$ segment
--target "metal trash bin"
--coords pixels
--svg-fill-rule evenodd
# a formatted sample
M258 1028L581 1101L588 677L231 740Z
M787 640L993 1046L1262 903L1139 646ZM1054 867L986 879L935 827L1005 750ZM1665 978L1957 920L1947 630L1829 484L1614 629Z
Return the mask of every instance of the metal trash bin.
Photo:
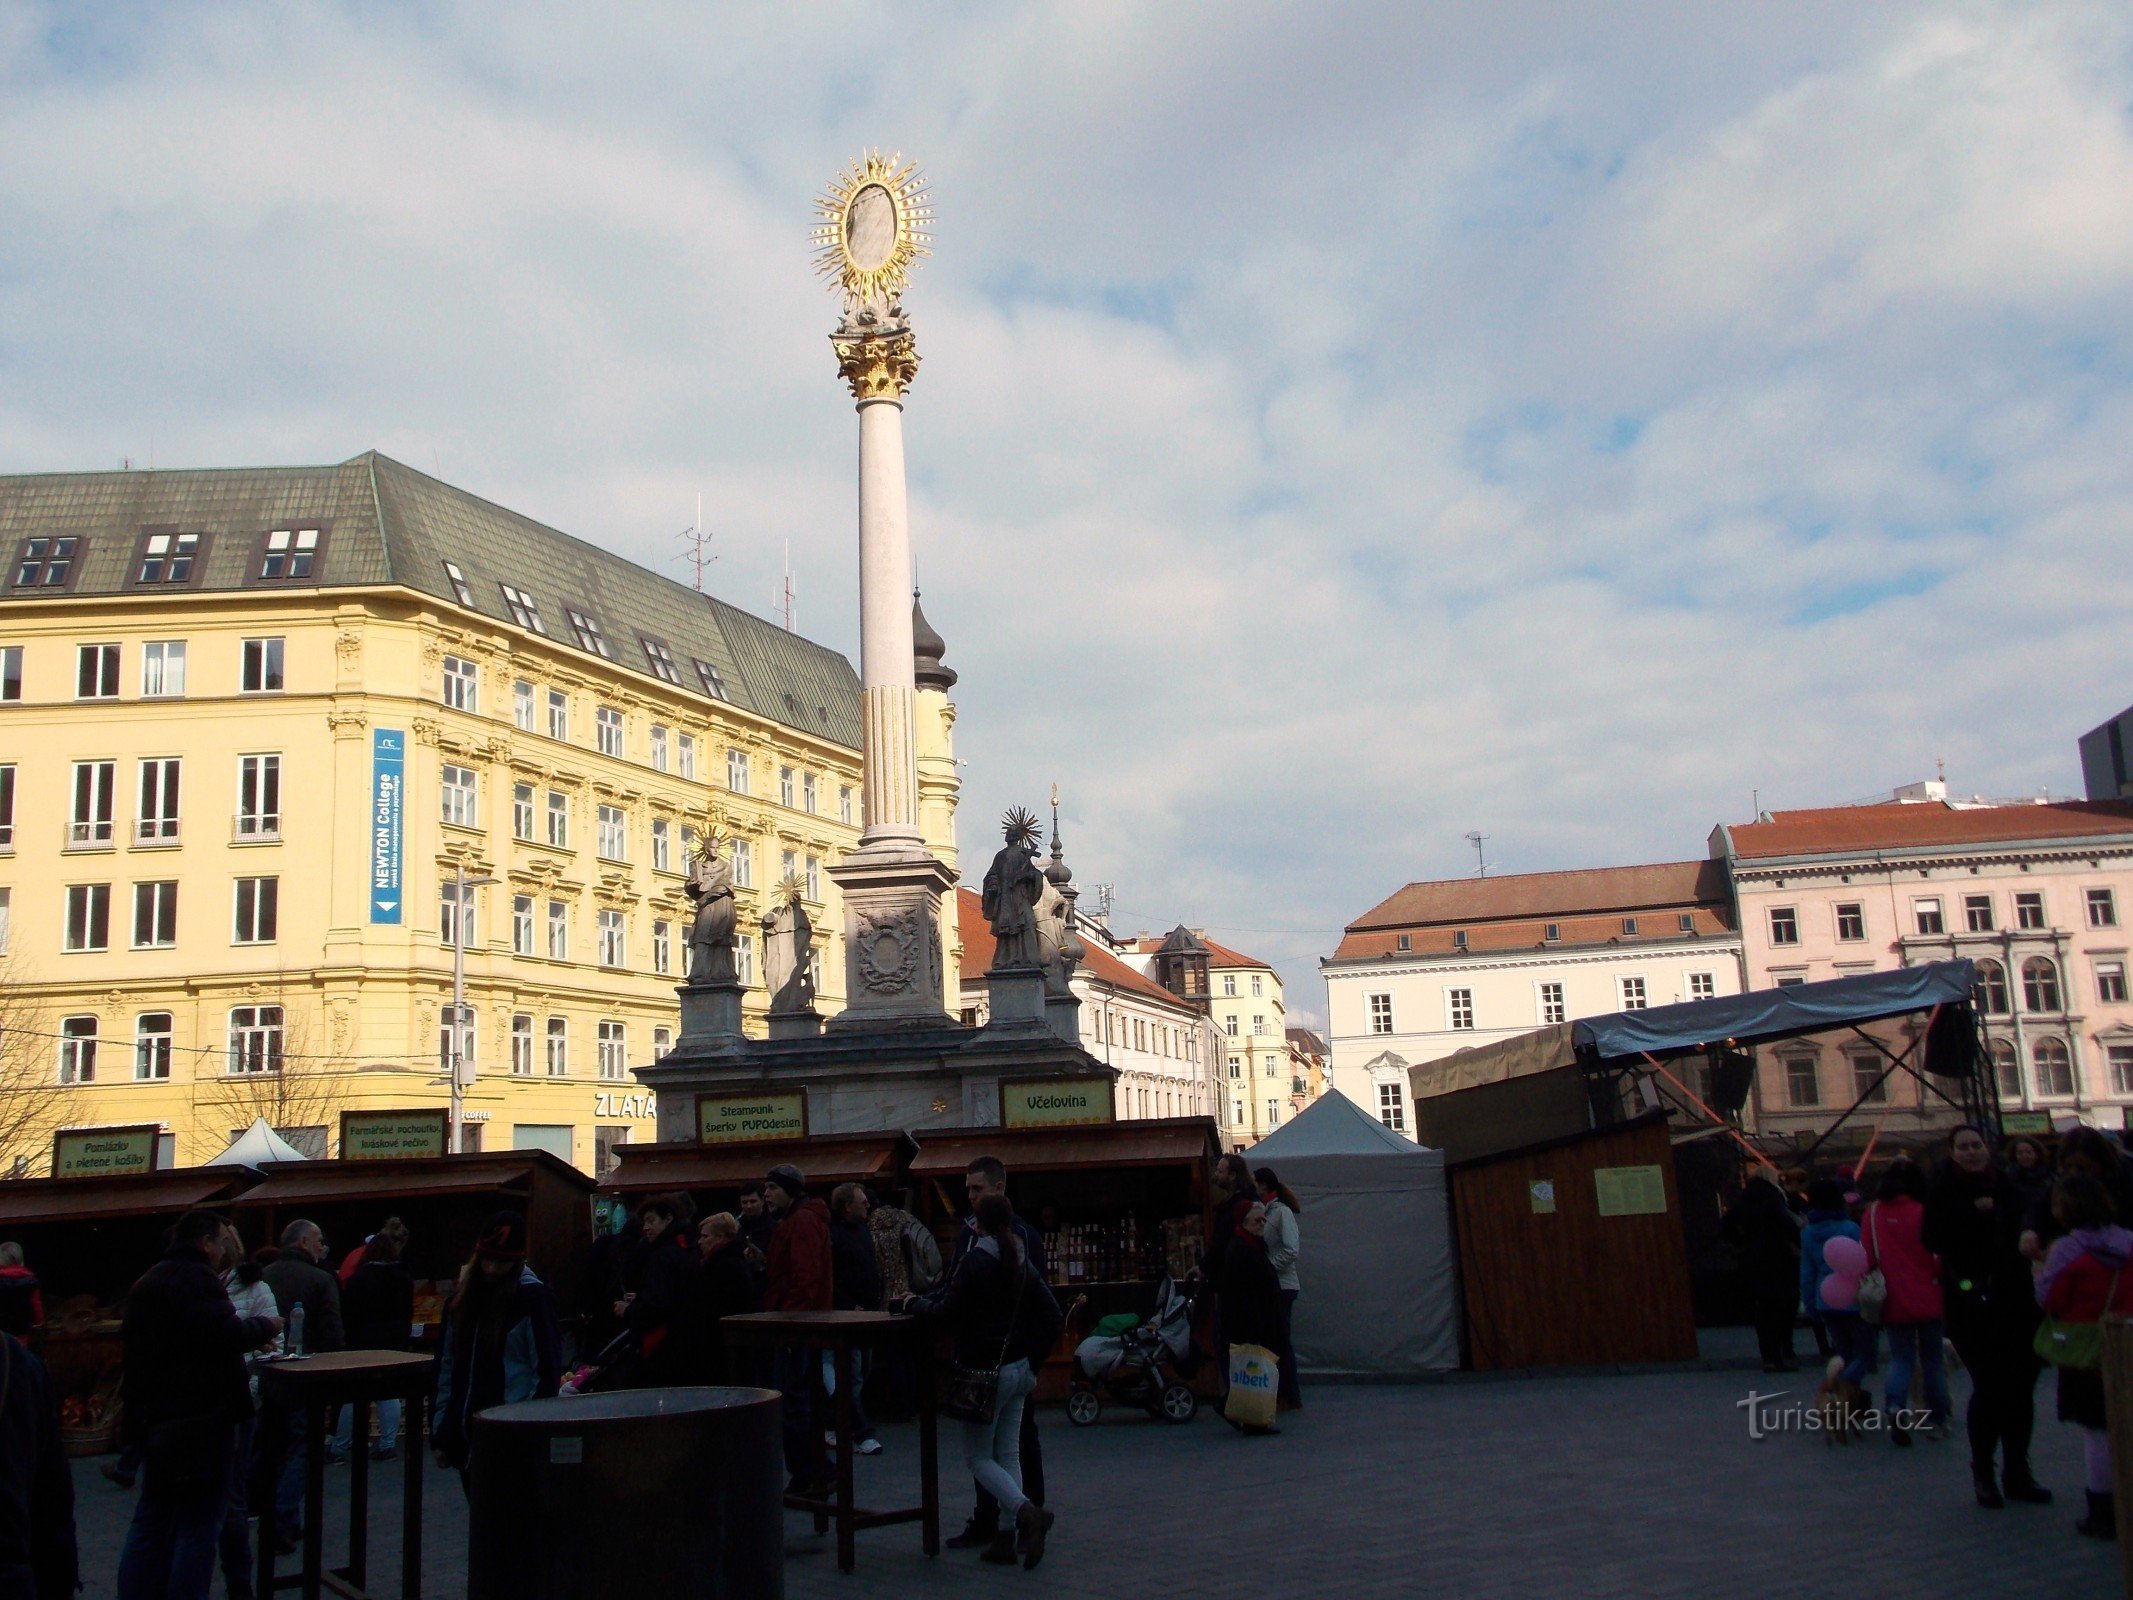
M778 1600L783 1594L783 1470L779 1394L765 1389L704 1387L607 1393L524 1402L490 1409L472 1420L468 1482L470 1506L468 1593L470 1600L642 1600L647 1595L715 1600Z

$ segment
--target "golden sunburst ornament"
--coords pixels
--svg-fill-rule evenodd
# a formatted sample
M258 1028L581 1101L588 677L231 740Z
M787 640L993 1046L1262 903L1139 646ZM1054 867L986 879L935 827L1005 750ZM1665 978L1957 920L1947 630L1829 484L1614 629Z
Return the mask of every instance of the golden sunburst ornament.
M893 153L885 161L875 149L833 179L815 204L822 221L814 230L818 273L833 280L848 300L858 303L885 302L900 294L917 259L930 253L930 195L916 165Z

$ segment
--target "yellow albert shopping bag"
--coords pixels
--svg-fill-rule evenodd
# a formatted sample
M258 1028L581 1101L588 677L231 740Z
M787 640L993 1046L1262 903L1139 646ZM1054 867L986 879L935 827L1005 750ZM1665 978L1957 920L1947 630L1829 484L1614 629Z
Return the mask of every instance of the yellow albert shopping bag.
M1233 1344L1229 1353L1229 1392L1224 1405L1224 1415L1230 1421L1244 1427L1271 1426L1276 1419L1278 1365L1275 1353L1264 1347L1248 1344Z

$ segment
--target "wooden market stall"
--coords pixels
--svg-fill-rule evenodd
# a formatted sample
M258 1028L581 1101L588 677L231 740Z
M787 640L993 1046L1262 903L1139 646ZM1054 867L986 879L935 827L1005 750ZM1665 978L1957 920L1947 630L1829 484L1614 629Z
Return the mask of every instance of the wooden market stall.
M117 1386L122 1364L120 1325L124 1299L132 1284L165 1253L168 1232L181 1214L196 1207L226 1208L233 1197L262 1180L259 1172L239 1165L96 1176L30 1179L0 1183L0 1238L21 1244L27 1266L39 1279L47 1321L31 1342L49 1366L73 1442L95 1449L110 1430L109 1397ZM101 1397L103 1403L92 1420L88 1403Z
M472 1250L482 1223L497 1210L516 1210L526 1216L529 1264L550 1286L567 1311L581 1296L592 1236L590 1206L594 1180L545 1151L518 1150L404 1158L327 1160L280 1164L232 1205L232 1215L252 1249L275 1242L288 1223L301 1219L319 1224L336 1261L391 1216L398 1216L411 1231L406 1256L417 1291L417 1318L433 1338L442 1304Z
M688 1193L700 1215L735 1209L741 1182L762 1179L774 1165L790 1164L802 1171L810 1190L827 1200L831 1188L842 1182L861 1182L892 1196L903 1185L905 1170L918 1145L907 1133L891 1132L827 1135L764 1142L674 1143L621 1146L617 1166L599 1186L600 1193L633 1204L654 1193Z
M1623 1122L1453 1164L1447 1168L1465 1304L1468 1364L1478 1370L1691 1360L1697 1353L1687 1262L1665 1110Z

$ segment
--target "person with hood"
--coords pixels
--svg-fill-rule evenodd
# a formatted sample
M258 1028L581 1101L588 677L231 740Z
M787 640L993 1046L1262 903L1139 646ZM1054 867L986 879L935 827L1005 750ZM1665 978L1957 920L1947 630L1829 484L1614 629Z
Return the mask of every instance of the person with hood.
M1237 1230L1223 1253L1221 1278L1218 1288L1224 1309L1226 1339L1230 1345L1249 1344L1276 1350L1282 1321L1282 1299L1277 1272L1269 1258L1267 1243L1267 1206L1256 1201L1246 1208ZM1239 1427L1246 1434L1271 1434L1279 1431L1273 1425Z
M1810 1182L1808 1219L1800 1240L1800 1299L1813 1315L1821 1319L1836 1357L1844 1361L1840 1376L1855 1390L1860 1390L1872 1358L1875 1339L1855 1308L1833 1309L1823 1297L1822 1288L1832 1270L1823 1255L1827 1245L1836 1238L1860 1239L1859 1226L1849 1218L1844 1185L1834 1178L1819 1178Z
M44 1323L45 1315L39 1279L26 1265L22 1246L16 1241L0 1242L0 1330L22 1339Z
M73 1600L80 1583L71 1470L61 1445L57 1391L42 1361L9 1332L0 1331L0 1594L12 1600Z
M239 1425L251 1416L252 1406L244 1357L282 1332L278 1315L239 1316L220 1278L228 1248L228 1222L217 1213L195 1209L178 1218L167 1254L132 1286L122 1327L127 1396L121 1422L128 1439L143 1446L140 1497L119 1558L117 1600L206 1600L234 1473Z
M396 1215L388 1218L364 1244L362 1260L342 1278L342 1312L347 1349L405 1351L411 1338L413 1315L413 1281L404 1258L410 1230ZM377 1401L378 1442L370 1451L374 1460L385 1461L396 1457L402 1409L397 1398ZM352 1445L354 1406L344 1406L328 1459L345 1459Z
M447 1308L440 1343L430 1439L439 1465L467 1471L472 1416L493 1406L556 1395L561 1382L561 1344L553 1295L527 1264L526 1222L521 1212L496 1211L485 1222Z
M2097 1324L2108 1315L2133 1314L2133 1274L2123 1271L2133 1259L2133 1233L2116 1223L2117 1211L2101 1178L2091 1172L2073 1172L2060 1177L2053 1190L2053 1210L2062 1235L2051 1245L2036 1281L2036 1299L2046 1315L2064 1324ZM2088 1514L2076 1524L2077 1531L2096 1538L2116 1538L2114 1485L2103 1379L2099 1368L2060 1364L2058 1371L2058 1417L2083 1429Z
M643 1246L637 1262L637 1289L615 1308L623 1330L635 1337L639 1359L629 1374L628 1388L659 1388L690 1383L695 1361L689 1322L699 1258L693 1229L684 1218L690 1208L676 1195L659 1195L644 1201L638 1214Z
M804 1174L790 1164L779 1164L767 1174L764 1185L765 1206L777 1220L768 1245L764 1305L766 1312L823 1311L833 1309L834 1275L829 1212L823 1201L806 1195ZM783 1441L790 1493L805 1494L817 1488L814 1478L822 1411L816 1396L817 1352L781 1346L774 1351L774 1383L784 1396Z
M1798 1371L1792 1333L1800 1300L1800 1226L1790 1210L1777 1169L1758 1164L1751 1169L1741 1195L1723 1217L1722 1231L1734 1248L1740 1279L1755 1327L1764 1373Z
M698 1265L691 1284L691 1303L688 1317L696 1375L690 1381L714 1386L749 1382L736 1359L741 1352L727 1350L721 1323L725 1317L752 1313L762 1309L758 1279L745 1258L738 1219L730 1212L716 1212L703 1219L697 1230Z
M1277 1276L1279 1290L1277 1342L1273 1345L1278 1361L1278 1406L1285 1410L1301 1409L1300 1384L1293 1344L1293 1312L1300 1293L1300 1278L1297 1268L1300 1246L1299 1217L1302 1203L1270 1166L1254 1170L1254 1182L1266 1211L1264 1240L1267 1256Z
M1921 1167L1906 1153L1892 1159L1880 1177L1875 1201L1868 1207L1861 1227L1870 1269L1882 1271L1889 1292L1882 1320L1889 1339L1891 1359L1883 1397L1894 1445L1910 1446L1912 1429L1900 1425L1908 1406L1913 1372L1921 1375L1930 1429L1944 1430L1952 1408L1944 1373L1944 1302L1940 1284L1940 1263L1922 1239L1926 1183Z
M870 1201L864 1186L849 1181L834 1189L831 1201L831 1239L833 1274L833 1309L879 1311L883 1305L883 1283L869 1220ZM860 1351L853 1362L851 1407L859 1455L879 1455L883 1449L861 1400L871 1368L870 1352ZM825 1358L825 1379L834 1382L833 1368Z
M1966 1417L1975 1495L1982 1509L2002 1509L2008 1501L2049 1504L2052 1493L2037 1483L2030 1468L2029 1449L2034 1423L2034 1386L2043 1364L2032 1347L2039 1319L2030 1267L2017 1246L2027 1202L2012 1174L1995 1165L1983 1129L1963 1123L1951 1132L1949 1157L1938 1166L1925 1203L1921 1243L1939 1257L1947 1332L1973 1382Z

